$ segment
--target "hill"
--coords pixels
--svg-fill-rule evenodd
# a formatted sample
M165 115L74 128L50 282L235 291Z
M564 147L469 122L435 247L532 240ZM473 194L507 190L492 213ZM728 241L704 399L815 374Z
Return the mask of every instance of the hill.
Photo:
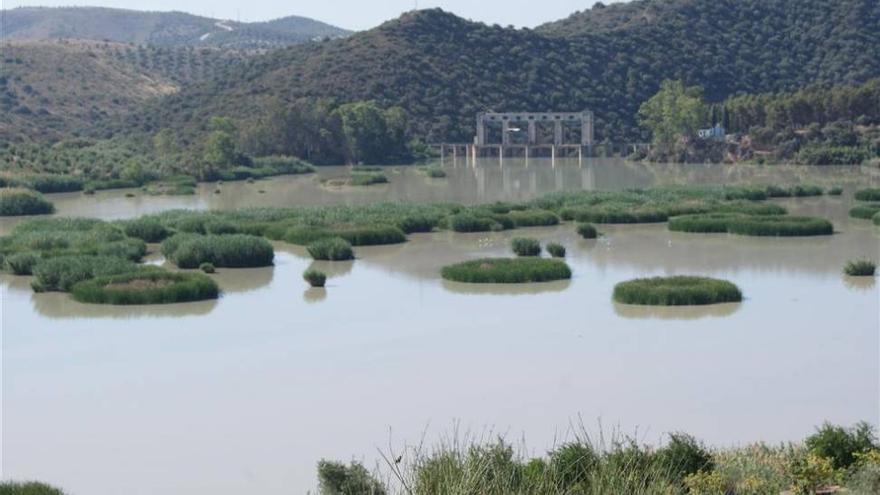
M400 106L409 114L409 134L431 141L447 140L470 141L475 113L485 110L595 110L599 139L647 140L634 118L641 103L653 96L664 79L681 79L688 85L702 85L709 100L717 102L735 94L787 91L818 83L861 83L880 74L880 5L874 0L654 0L613 7L651 22L611 22L605 13L581 13L559 25L547 25L535 30L516 30L470 22L437 9L409 13L378 28L338 40L281 49L252 60L221 80L190 87L131 117L124 127L153 133L166 126L183 136L198 133L209 115L221 115L247 121L301 98L348 102L374 99L383 107ZM596 31L589 27L598 23L606 27Z
M246 49L270 48L306 42L327 37L339 37L349 35L348 31L313 20L301 17L289 17L270 22L246 23L207 18L179 12L147 12L97 7L71 7L55 8L24 7L2 11L3 40L18 40L39 41L57 39L74 39L155 45L169 47L189 46Z
M245 59L242 53L215 49L167 48L81 41L44 41L46 42L3 43L0 70L0 110L6 117L0 123L0 141L56 140L77 135L90 130L98 123L127 114L152 99L179 91L183 85L217 76Z

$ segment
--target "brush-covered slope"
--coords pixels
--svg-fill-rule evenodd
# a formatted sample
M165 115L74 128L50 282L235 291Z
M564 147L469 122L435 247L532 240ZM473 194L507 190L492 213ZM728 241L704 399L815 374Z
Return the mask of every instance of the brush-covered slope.
M2 11L4 40L23 40L76 39L170 46L210 46L243 49L275 47L305 42L320 38L346 36L348 31L303 17L289 17L270 22L254 23L244 23L207 18L179 12L146 12L96 7L33 8L19 8Z
M816 83L858 83L880 74L880 6L876 0L669 0L640 2L620 7L633 12L652 12L649 22L627 22L593 32L582 33L549 25L536 30L512 30L470 22L439 10L419 11L345 39L278 50L257 59L219 81L189 89L128 120L127 127L152 132L167 126L179 131L195 131L213 114L247 120L286 100L323 97L342 102L373 99L386 106L399 105L408 111L412 133L430 140L471 140L474 114L483 110L539 111L593 109L598 116L600 136L612 139L644 139L634 120L640 104L655 93L663 79L681 79L690 85L702 85L711 100L719 101L738 92L764 92L790 90ZM586 18L581 14L566 23Z

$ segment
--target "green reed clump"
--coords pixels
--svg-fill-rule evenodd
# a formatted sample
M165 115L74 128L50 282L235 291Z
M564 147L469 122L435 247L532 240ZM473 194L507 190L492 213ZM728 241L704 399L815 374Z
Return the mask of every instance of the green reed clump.
M564 258L566 255L566 248L562 245L558 243L548 243L546 247L547 252L554 258Z
M373 477L360 462L353 461L347 466L342 463L321 460L317 466L319 486L319 493L329 495L386 495L387 491L383 484Z
M623 206L614 205L610 206L572 207L562 210L560 214L563 219L584 222L603 224L625 224L658 223L667 221L669 215L666 211L660 208L639 206L630 208Z
M832 235L834 231L833 224L826 219L811 217L777 216L742 216L730 220L728 224L728 233L755 236L771 236L786 237Z
M176 234L162 243L162 250L166 257L180 268L191 269L197 268L203 263L211 263L217 267L236 268L269 266L273 264L274 252L272 245L264 238L244 234L222 235Z
M356 186L365 186L388 183L389 181L386 175L381 172L368 172L364 173L356 170L352 175L350 181L351 185Z
M121 305L142 305L179 303L215 299L219 296L219 287L212 279L203 274L183 273L174 273L155 268L147 268L134 272L111 276L95 278L75 284L70 291L75 300L86 303Z
M837 186L833 186L835 187L830 188L827 193L830 196L840 196L842 195L844 190L843 187Z
M503 226L493 218L489 216L478 216L470 212L462 212L451 217L450 222L451 228L456 232L468 233L471 232L485 232L503 230Z
M775 185L769 185L766 189L766 196L769 198L780 198L789 197L793 196L791 188Z
M140 267L135 263L122 257L102 255L94 256L76 255L78 256L61 256L41 260L33 267L32 272L34 279L32 286L36 292L56 291L63 292L69 292L76 283L98 277L122 274L135 271Z
M380 166L364 165L355 165L351 167L352 173L362 173L379 172L383 172L383 168Z
M203 263L199 266L199 270L207 274L213 274L216 272L216 268L214 264L206 262L204 263Z
M501 284L543 282L570 279L572 274L570 269L563 261L538 258L518 258L514 259L502 258L489 258L470 261L447 266L442 269L441 274L443 278L448 280L467 283L503 283Z
M312 269L307 269L303 274L303 278L312 287L320 288L325 286L327 278L326 274L318 270Z
M354 259L354 255L351 243L344 239L339 237L331 237L317 240L311 243L307 246L307 250L314 260L335 261L342 261Z
M577 232L582 238L587 239L594 239L598 238L599 233L597 229L593 224L589 223L582 223L577 226Z
M397 224L398 228L405 234L418 233L425 233L433 231L440 223L440 218L434 215L420 214L414 214L403 218Z
M683 276L659 277L634 280L617 284L614 289L613 298L616 302L624 304L668 306L704 305L742 301L742 294L739 288L731 282L703 277Z
M5 260L4 260L6 268L16 275L31 275L34 268L39 262L42 259L40 255L34 252L21 252L5 256Z
M862 276L871 277L875 275L876 271L876 263L870 260L855 260L847 262L844 268L844 273L849 276Z
M720 213L722 214L709 214L689 215L672 218L668 224L668 229L672 231L694 233L727 233L730 221L738 215Z
M442 168L438 167L426 167L422 169L428 177L433 178L446 178L447 174Z
M861 204L854 207L849 211L849 216L853 218L870 220L871 219L880 212L880 203L868 203L864 204Z
M82 190L84 186L84 182L82 178L67 175L53 174L20 174L13 175L5 174L0 176L0 187L16 187L29 189L44 193L74 192Z
M731 201L712 205L707 209L706 214L730 213L734 213L752 215L784 215L788 213L786 209L779 205L771 203L765 203L749 201Z
M0 484L0 495L66 495L63 491L47 484L36 482L24 482L2 481Z
M170 235L171 231L163 225L157 219L150 217L122 222L123 232L129 237L140 239L149 243L157 243L162 241Z
M855 194L855 199L859 201L880 201L880 188L870 188L858 190Z
M815 185L797 185L792 187L792 196L797 197L807 197L822 196L825 192L823 188L819 186Z
M531 257L540 256L542 250L540 242L538 240L531 238L514 238L511 242L511 248L516 255L526 257Z
M535 209L529 209L525 210L515 210L509 211L506 215L513 223L514 227L547 226L557 225L559 222L559 217L551 211Z
M27 189L19 188L0 188L0 216L44 215L54 213L55 209L53 204L47 200L38 192Z
M388 245L406 242L406 237L402 230L393 226L376 225L378 226L348 227L334 227L330 228L314 227L294 227L285 232L283 239L287 242L300 245L306 245L318 240L333 237L342 238L354 246Z

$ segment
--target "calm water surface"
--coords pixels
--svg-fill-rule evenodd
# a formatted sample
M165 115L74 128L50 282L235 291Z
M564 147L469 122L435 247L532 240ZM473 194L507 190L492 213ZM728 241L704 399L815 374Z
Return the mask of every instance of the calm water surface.
M4 478L47 480L77 494L303 493L315 487L314 467L319 458L377 460L377 449L447 434L456 425L475 432L491 430L525 440L537 455L565 436L572 422L612 424L654 443L667 431L686 430L719 447L758 440L774 442L801 439L824 420L847 424L863 419L880 425L880 290L873 282L843 277L840 268L849 258L880 257L880 229L847 217L854 188L880 183L870 170L699 166L646 166L616 161L557 163L508 161L447 165L448 180L429 179L414 169L393 169L388 186L327 191L311 177L288 177L248 184L203 185L195 197L125 197L124 191L51 196L61 215L124 218L171 208L224 208L370 202L383 200L479 202L526 199L556 190L617 189L661 184L767 182L845 185L845 196L780 201L794 213L827 216L839 233L817 239L773 239L669 233L664 225L604 227L600 241L579 240L571 225L486 234L422 233L403 245L357 249L358 260L350 263L313 263L301 248L278 243L274 268L221 271L215 276L225 293L219 301L146 308L84 306L61 294L32 294L27 277L2 276L2 465ZM441 265L474 257L507 255L509 238L526 235L567 245L573 280L525 287L473 286L440 281ZM645 309L611 303L613 284L634 277L663 274L700 274L733 280L747 295L744 303L696 309ZM307 289L299 276L311 264L331 274L327 290ZM343 169L322 169L323 176L342 175ZM16 221L4 219L0 231L7 232Z

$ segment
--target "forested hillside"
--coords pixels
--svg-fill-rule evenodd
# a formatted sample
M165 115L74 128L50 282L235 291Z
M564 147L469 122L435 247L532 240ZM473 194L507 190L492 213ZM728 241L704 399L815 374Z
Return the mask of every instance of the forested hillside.
M96 124L135 111L151 99L176 92L184 85L226 74L234 66L241 63L247 57L241 52L208 48L188 48L136 46L126 44L67 40L61 41L3 43L0 48L0 111L6 116L0 123L0 141L56 140L92 131Z
M858 83L880 75L880 4L875 0L654 0L592 10L536 30L515 30L469 22L439 10L412 12L370 31L339 40L278 50L250 62L225 79L186 90L132 116L123 127L152 134L167 126L187 140L200 132L209 115L222 115L247 122L300 98L318 98L338 102L376 100L382 107L401 106L409 117L409 135L431 141L472 139L474 114L484 110L593 110L597 113L599 139L646 140L649 136L635 123L639 105L656 93L662 80L674 79L703 87L709 101L720 101L735 94L791 90L817 83ZM606 13L618 10L647 21L622 21Z
M246 23L207 18L179 12L146 12L96 7L78 7L50 8L35 7L31 8L19 8L1 11L4 39L36 41L58 39L73 39L171 46L219 47L241 49L270 48L305 42L327 37L338 37L348 35L348 31L306 18L293 16L269 22Z

